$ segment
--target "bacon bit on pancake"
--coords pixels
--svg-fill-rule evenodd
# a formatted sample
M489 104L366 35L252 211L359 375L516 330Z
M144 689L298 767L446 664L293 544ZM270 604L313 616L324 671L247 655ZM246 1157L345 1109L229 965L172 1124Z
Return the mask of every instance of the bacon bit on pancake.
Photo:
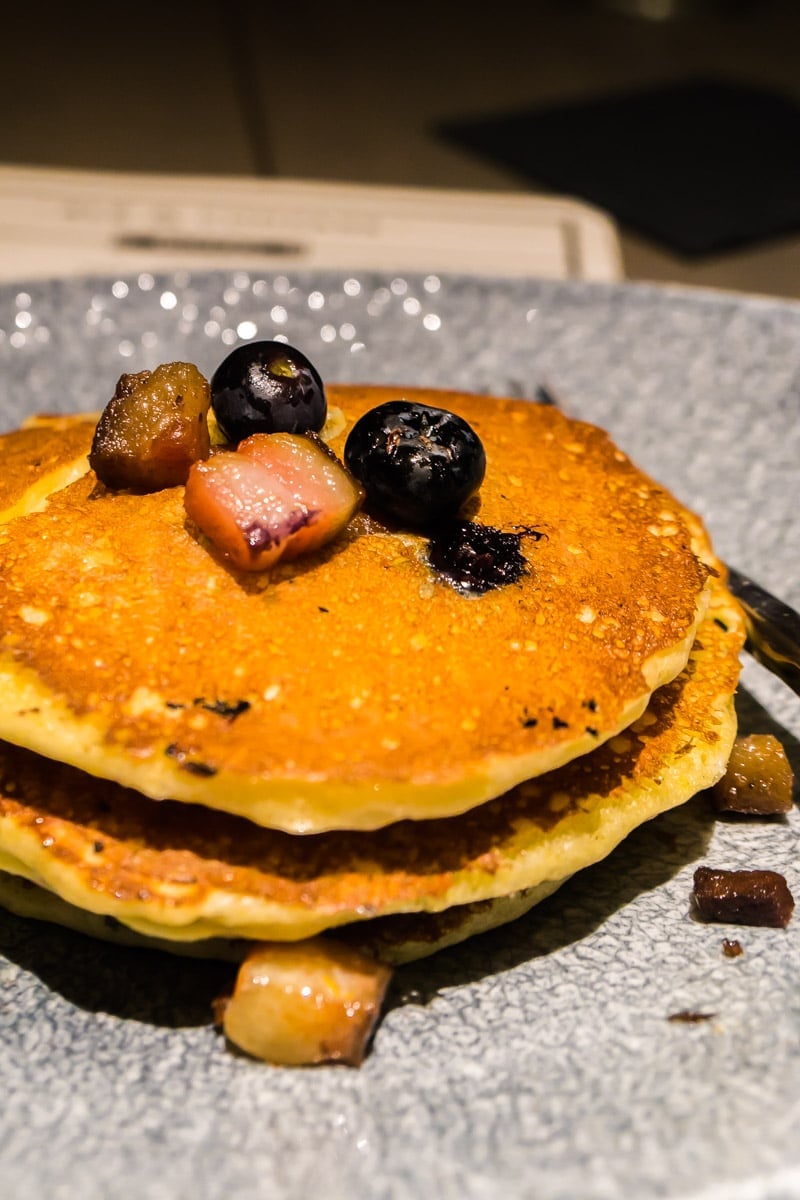
M331 1061L356 1066L362 1062L391 977L391 970L358 950L330 938L319 937L293 943L266 942L257 944L240 967L233 995L214 1004L214 1014L229 1041L251 1056L278 1065L309 1065Z
M340 533L363 502L363 490L321 440L309 436L280 433L251 435L234 450L222 450L208 460L194 464L187 480L184 503L188 514L206 536L233 565L245 571L261 571L271 567L280 559L291 559L325 544Z

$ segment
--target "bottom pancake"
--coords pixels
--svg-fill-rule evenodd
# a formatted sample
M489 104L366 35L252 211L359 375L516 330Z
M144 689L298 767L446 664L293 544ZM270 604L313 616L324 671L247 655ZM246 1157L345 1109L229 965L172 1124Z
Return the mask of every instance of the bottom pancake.
M655 693L645 714L624 733L573 763L524 784L462 816L426 821L404 821L371 833L333 832L302 837L258 827L244 819L183 803L158 802L17 748L0 743L0 870L28 880L93 918L111 918L127 930L168 943L207 943L210 938L291 941L392 914L441 914L441 937L454 941L519 914L577 871L605 857L635 827L712 785L724 772L736 732L734 699L743 633L740 612L720 581L715 579L710 611L700 628L686 668L678 678ZM447 942L410 927L396 953L411 958Z
M384 917L339 928L335 935L385 964L398 965L429 956L443 949L516 920L556 890L566 880L541 885L516 894L454 907L439 913L413 913ZM0 871L0 907L21 917L47 922L102 941L138 949L158 950L182 956L236 962L243 960L253 943L241 938L212 938L195 941L179 941L140 934L111 917L99 915L77 907L23 877Z

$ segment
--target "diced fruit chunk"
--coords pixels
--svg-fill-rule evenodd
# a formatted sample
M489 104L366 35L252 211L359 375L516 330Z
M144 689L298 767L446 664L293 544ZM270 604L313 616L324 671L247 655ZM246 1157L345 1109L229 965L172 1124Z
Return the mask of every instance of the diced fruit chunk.
M90 465L100 481L110 488L149 492L185 483L192 463L208 456L210 447L208 424L210 393L208 382L193 364L175 362L160 365L153 371L121 376L111 399L98 420L89 457Z
M714 802L719 810L755 815L770 815L790 812L793 806L793 772L784 748L775 736L770 734L754 734L737 738L732 750L725 774L713 789Z
M231 1042L252 1056L278 1065L309 1065L324 1062L339 1062L355 1066L361 1063L378 1017L391 974L390 969L348 946L329 938L319 937L295 943L258 943L240 968L233 996L220 1005L224 1033Z
M312 519L313 515L259 465L232 451L222 451L208 460L194 465L187 479L184 502L187 513L224 556L241 570L265 570L280 558L289 538Z
M323 545L341 532L360 504L363 492L325 445L297 434L258 435L245 440L236 451L221 451L193 467L186 484L185 505L188 515L231 563L242 570L257 571L269 568L282 558L290 559Z
M303 436L279 433L274 435L256 434L239 443L238 452L267 469L296 499L301 501L316 514L315 521L298 530L286 548L284 557L291 558L332 539L342 530L362 503L364 492L360 485L321 440L313 435Z

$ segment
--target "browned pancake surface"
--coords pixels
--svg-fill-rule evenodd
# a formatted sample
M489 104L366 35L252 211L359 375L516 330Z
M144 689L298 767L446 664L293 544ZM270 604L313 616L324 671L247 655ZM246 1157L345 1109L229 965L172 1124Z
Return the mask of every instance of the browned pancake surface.
M27 492L41 482L50 481L53 486L59 486L69 478L61 474L86 458L91 444L96 419L90 415L84 417L71 415L34 418L22 428L0 437L2 449L2 469L0 473L0 521L9 514ZM79 471L85 469L81 464Z
M181 488L144 496L106 492L90 473L51 497L44 511L16 518L0 530L0 604L4 684L0 734L148 792L237 811L260 822L300 830L383 824L399 816L435 816L462 810L592 747L631 718L631 705L643 705L677 645L685 660L708 570L693 554L683 511L671 496L639 472L603 432L543 406L479 396L330 386L328 398L352 420L378 403L403 395L458 410L484 440L488 465L475 519L506 531L536 530L521 543L529 568L521 582L478 596L461 596L427 566L425 538L390 530L361 516L325 551L261 577L239 575L218 560L185 517ZM8 459L12 484L30 472L23 452Z

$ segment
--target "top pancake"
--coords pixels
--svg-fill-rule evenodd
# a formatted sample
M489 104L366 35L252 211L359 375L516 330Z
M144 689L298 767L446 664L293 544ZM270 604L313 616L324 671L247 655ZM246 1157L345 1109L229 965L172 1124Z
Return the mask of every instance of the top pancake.
M32 418L23 428L0 438L0 453L3 468L0 472L0 524L23 512L30 512L43 505L47 496L81 476L88 468L87 455L97 418L96 414L43 417Z
M13 516L0 531L0 737L159 798L171 797L237 813L261 824L295 832L374 828L402 818L435 818L462 812L598 746L641 715L652 692L684 668L707 597L708 568L693 550L693 519L667 492L636 469L604 432L541 405L448 392L329 386L328 401L344 411L347 426L331 443L341 454L348 427L368 408L400 396L449 408L471 422L487 449L487 475L470 517L506 531L529 529L544 536L521 539L529 569L519 582L478 596L463 596L436 576L425 559L426 539L361 516L327 549L257 577L238 573L220 562L185 516L182 487L143 496L106 491L90 472L51 495L43 510ZM18 450L24 431L0 439L6 477L5 510L21 513L31 493L31 459ZM82 471L93 429L83 421L84 448L74 459ZM65 432L54 423L47 434L57 445Z

